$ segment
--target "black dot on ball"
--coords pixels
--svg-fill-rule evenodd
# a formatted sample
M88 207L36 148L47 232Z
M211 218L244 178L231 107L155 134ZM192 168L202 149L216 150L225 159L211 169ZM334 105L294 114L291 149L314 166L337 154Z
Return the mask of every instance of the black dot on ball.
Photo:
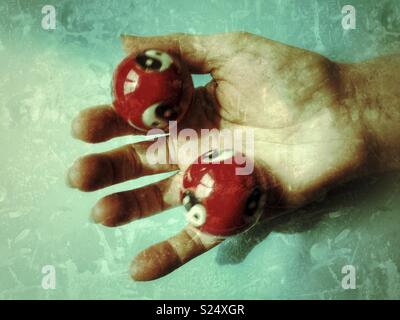
M253 216L257 210L258 209L258 205L261 197L261 191L259 187L256 187L251 193L248 198L246 204L245 214L248 216Z
M178 116L178 112L174 109L175 108L167 103L160 103L157 107L155 111L157 117L170 121L176 120Z
M156 71L161 69L162 64L160 60L150 57L145 54L141 54L136 57L136 62L145 70L149 70Z

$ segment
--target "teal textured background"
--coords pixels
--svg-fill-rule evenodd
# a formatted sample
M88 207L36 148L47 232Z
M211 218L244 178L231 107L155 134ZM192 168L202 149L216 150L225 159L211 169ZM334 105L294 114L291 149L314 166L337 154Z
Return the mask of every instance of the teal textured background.
M167 299L221 299L348 299L400 298L399 208L400 180L398 174L370 178L347 185L320 202L269 226L261 225L247 234L233 238L162 279L145 283L136 283L130 280L127 270L131 258L145 247L172 235L185 224L180 208L126 226L111 229L89 223L88 216L91 206L101 197L112 192L129 189L155 181L156 177L129 182L92 193L84 193L70 189L64 183L66 170L75 158L85 153L103 151L135 140L131 137L120 138L100 145L87 145L70 137L70 123L75 114L85 107L110 102L110 80L114 67L123 56L118 37L121 33L147 35L183 32L204 34L240 30L252 32L286 43L316 51L334 59L356 61L400 50L400 1L339 1L335 0L286 1L250 0L220 1L160 1L7 1L0 2L0 146L2 163L0 172L0 298L59 299ZM46 4L55 5L57 15L56 30L48 31L41 28L41 8ZM355 30L343 31L341 24L341 9L346 3L356 7L357 26ZM342 265L353 264L357 271L357 290L345 290L341 287ZM41 287L42 267L49 264L56 267L56 290L45 290ZM204 76L195 76L195 84L203 84L208 78Z

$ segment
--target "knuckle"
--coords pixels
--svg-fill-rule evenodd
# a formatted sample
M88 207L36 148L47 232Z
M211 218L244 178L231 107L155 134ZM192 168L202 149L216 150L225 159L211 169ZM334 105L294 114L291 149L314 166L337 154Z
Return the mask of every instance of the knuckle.
M130 201L131 212L134 213L134 217L137 219L140 219L144 214L143 206L141 203L140 198L137 192L133 191L131 197L129 201Z
M139 150L132 145L126 148L126 158L129 164L130 170L134 175L135 176L142 174L143 170L143 165L142 160L139 154Z

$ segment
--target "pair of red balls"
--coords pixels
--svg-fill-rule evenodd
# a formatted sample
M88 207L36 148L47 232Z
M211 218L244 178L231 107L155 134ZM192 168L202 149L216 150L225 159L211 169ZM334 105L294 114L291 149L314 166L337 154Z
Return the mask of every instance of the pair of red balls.
M255 224L261 215L265 201L265 195L254 175L237 175L236 170L243 165L235 161L238 155L231 150L212 150L200 156L185 172L181 194L181 200L187 212L186 216L189 223L195 228L207 234L223 237L229 236L246 230ZM167 53L159 50L152 49L137 55L128 56L118 65L113 77L113 105L117 113L135 129L145 132L154 128L166 129L171 121L179 121L185 116L193 93L193 83L189 74L180 62Z

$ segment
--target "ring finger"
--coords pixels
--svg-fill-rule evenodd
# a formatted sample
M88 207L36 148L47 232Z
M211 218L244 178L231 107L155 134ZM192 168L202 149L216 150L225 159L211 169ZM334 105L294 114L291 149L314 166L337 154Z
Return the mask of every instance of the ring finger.
M102 224L109 227L113 227L129 223L134 220L141 219L161 212L172 207L179 205L179 192L172 190L171 185L177 185L172 183L176 176L144 187L128 191L111 194L99 200L92 210L91 217L94 222Z

